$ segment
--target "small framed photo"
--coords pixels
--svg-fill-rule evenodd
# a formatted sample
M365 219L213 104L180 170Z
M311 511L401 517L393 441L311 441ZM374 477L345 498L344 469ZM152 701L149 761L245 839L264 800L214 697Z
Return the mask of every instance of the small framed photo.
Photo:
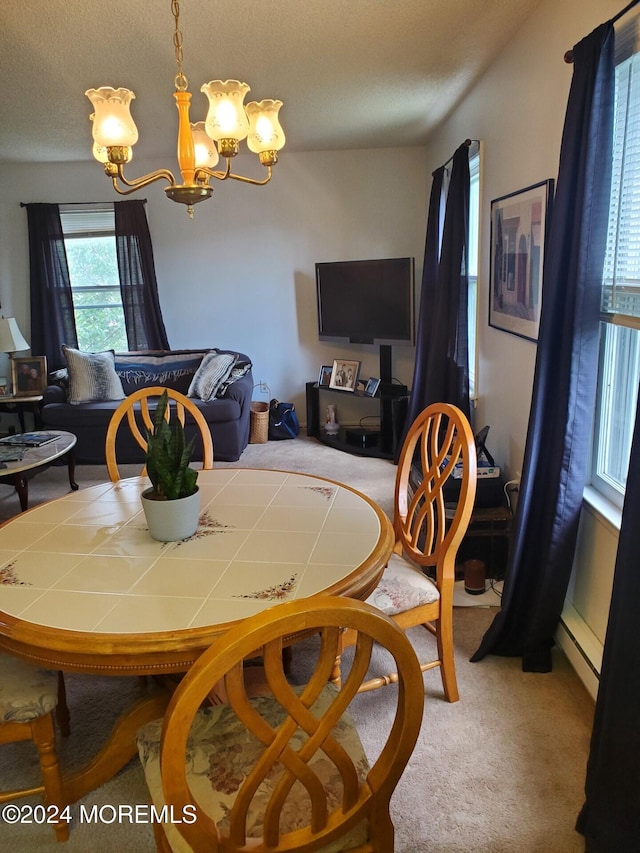
M337 359L333 363L329 385L331 389L343 390L345 391L354 392L357 386L358 376L360 366L360 362L356 361Z
M370 377L366 384L364 391L365 395L372 397L376 396L380 383L380 379L374 377Z
M319 375L317 383L319 387L328 387L331 378L332 370L332 365L322 365L320 369Z
M11 358L13 396L30 396L42 394L47 385L47 369L45 356L32 356L28 357L17 357Z

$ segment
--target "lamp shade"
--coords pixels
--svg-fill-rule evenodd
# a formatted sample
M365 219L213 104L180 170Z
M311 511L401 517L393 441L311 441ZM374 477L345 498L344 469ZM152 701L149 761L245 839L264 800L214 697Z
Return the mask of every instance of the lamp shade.
M209 100L209 108L206 120L206 132L216 142L226 139L242 140L246 138L250 126L243 105L244 98L250 87L245 83L235 80L220 81L216 80L202 86L201 91L206 94Z
M105 147L116 146L129 147L134 145L138 139L138 130L130 114L130 104L135 95L132 91L122 88L100 87L102 88L86 90L85 94L91 101L95 109L93 116L92 136L98 146Z
M8 318L0 317L0 351L7 353L28 350L30 345L24 338L19 328L15 318Z
M285 136L279 121L278 114L283 102L279 100L267 99L259 102L251 102L246 105L246 112L249 119L249 133L247 139L248 148L253 152L259 154L263 152L280 150L285 145Z
M201 121L190 125L194 143L196 168L201 167L211 168L215 167L218 162L219 158L218 152L212 139L207 134L205 128L205 123Z

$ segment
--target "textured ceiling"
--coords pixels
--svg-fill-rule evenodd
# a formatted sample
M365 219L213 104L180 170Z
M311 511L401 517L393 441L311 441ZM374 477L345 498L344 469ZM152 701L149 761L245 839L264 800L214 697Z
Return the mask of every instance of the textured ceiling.
M192 122L205 118L207 101L199 86L212 79L240 78L253 87L247 100L277 97L285 103L280 115L287 137L287 149L299 151L420 145L460 99L541 0L236 0L227 4L203 0L182 0L180 22L183 39L183 68L193 95ZM172 95L176 69L173 45L173 19L170 0L0 0L0 73L3 84L0 142L0 162L69 161L90 159L90 103L83 94L86 89L103 85L130 87L137 95L131 110L141 134L135 156L174 156L177 116Z

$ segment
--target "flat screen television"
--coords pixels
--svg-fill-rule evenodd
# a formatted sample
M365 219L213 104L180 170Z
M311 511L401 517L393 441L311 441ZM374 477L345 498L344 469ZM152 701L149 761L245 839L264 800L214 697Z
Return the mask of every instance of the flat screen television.
M414 258L389 258L383 259L316 263L316 276L319 340L361 344L398 345L412 345L414 341Z

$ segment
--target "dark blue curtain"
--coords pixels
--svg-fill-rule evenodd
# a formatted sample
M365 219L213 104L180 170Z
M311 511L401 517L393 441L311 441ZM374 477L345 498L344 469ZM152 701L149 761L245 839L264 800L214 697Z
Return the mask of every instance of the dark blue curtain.
M468 288L467 263L469 216L469 144L464 142L453 155L441 240L441 204L445 165L434 172L429 206L420 305L416 339L416 355L413 382L405 423L403 439L411 424L425 407L434 402L448 402L456 405L469 417L468 334Z
M636 411L636 419L614 577L613 587L585 786L586 801L578 819L577 828L586 837L586 850L590 853L618 853L640 849L640 727L638 723L640 704L640 632L638 628L638 604L640 600L640 538L637 527L640 516L640 401Z
M49 368L53 370L65 365L61 347L63 343L73 347L78 346L73 306L73 300L58 204L26 203L28 222L30 267L31 343L32 354L46 355ZM160 309L151 241L143 200L115 202L116 249L128 345L131 350L146 349L170 349Z
M422 278L421 293L416 339L416 352L412 391L408 406L404 434L425 406L420 404L427 394L427 367L429 347L432 339L431 331L434 317L434 310L440 252L441 217L443 184L445 167L441 166L433 174L428 216ZM398 453L402 443L400 441Z
M69 274L58 204L31 203L26 205L28 222L30 273L31 354L46 356L48 368L54 370L63 366L64 361L61 348L62 342L77 348L77 339Z
M524 671L550 671L553 636L560 617L571 572L588 463L595 398L599 341L599 313L610 193L614 88L614 34L611 22L602 25L574 47L574 69L563 134L558 177L543 278L543 292L538 349L522 479L515 522L514 541L507 568L501 609L471 660L478 661L488 653L521 657Z
M170 349L160 307L151 240L143 200L115 202L115 225L117 258L128 345L130 350Z

